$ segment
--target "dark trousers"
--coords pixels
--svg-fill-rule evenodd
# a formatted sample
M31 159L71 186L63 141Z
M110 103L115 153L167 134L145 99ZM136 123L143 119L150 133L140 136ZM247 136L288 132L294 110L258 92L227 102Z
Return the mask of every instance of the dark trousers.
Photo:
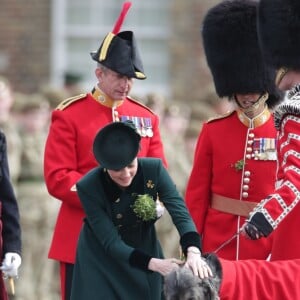
M61 299L64 300L70 300L72 283L73 272L74 266L73 264L61 262L60 264L61 284Z

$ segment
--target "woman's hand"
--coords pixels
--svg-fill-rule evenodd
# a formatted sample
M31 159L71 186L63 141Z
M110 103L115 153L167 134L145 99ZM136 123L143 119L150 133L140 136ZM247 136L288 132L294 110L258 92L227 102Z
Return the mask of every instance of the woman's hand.
M201 256L201 254L200 250L196 247L189 247L187 251L187 257L186 261L185 266L191 269L194 275L199 277L203 279L203 278L213 276L212 272L210 268L206 262Z
M150 263L149 261L148 269L152 271L160 273L163 277L164 276L171 272L174 268L178 268L180 264L183 264L184 262L178 259L174 258L163 259L151 258Z

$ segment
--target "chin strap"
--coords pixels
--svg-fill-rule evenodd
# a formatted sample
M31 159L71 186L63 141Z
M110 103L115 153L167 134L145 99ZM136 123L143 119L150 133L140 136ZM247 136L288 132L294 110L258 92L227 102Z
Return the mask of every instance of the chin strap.
M254 104L253 102L253 105L246 109L241 107L235 97L235 101L240 109L240 110L246 114L248 113L252 113L256 111L260 106L260 105L265 103L269 97L269 95L267 91L266 93L262 94Z
M283 78L289 70L288 68L282 67L277 71L276 75L275 82L276 87L277 85L278 87Z

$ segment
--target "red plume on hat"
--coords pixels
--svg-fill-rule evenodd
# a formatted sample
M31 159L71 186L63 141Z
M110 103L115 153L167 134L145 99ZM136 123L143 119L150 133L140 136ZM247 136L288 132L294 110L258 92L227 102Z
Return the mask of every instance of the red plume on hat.
M118 19L117 20L113 29L112 33L116 35L117 34L119 33L120 29L121 28L128 11L132 4L130 1L126 1L128 2L124 2L123 6Z
M112 70L127 77L132 78L141 79L145 79L146 77L144 73L142 61L138 50L136 41L134 35L132 31L128 31L118 32L121 28L127 13L132 3L127 1L128 2L124 2L121 12L116 22L112 32L107 34L98 50L90 53L93 60L94 60Z

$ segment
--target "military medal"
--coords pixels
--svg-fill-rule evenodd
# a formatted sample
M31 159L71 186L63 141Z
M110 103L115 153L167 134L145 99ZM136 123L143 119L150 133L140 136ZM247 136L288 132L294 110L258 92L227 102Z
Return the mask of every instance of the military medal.
M151 122L151 118L145 118L134 116L121 116L121 121L124 122L127 120L131 120L135 125L137 133L141 135L143 137L151 137L153 136L153 132Z
M142 129L141 125L140 118L136 116L135 116L131 117L131 118L136 127L137 131L139 134L139 135L143 136L142 133Z
M151 118L145 118L146 132L146 134L148 137L152 137L153 135L152 125L151 122Z
M254 159L259 160L275 160L277 159L276 148L276 140L273 138L257 138L255 139L254 140L253 146L254 154Z
M145 137L147 136L147 132L145 124L145 119L143 118L140 119L141 125L141 134L144 138Z
M118 113L119 112L115 110L115 107L112 107L112 114L113 122L117 122L120 121Z

